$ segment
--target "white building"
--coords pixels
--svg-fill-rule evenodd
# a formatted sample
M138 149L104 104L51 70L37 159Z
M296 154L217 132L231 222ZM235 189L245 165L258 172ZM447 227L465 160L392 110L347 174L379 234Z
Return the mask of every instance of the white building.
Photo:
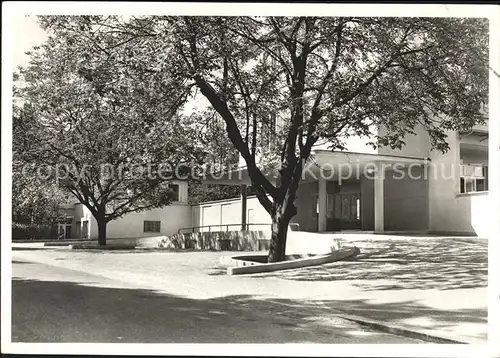
M348 151L329 151L318 147L310 158L315 164L299 185L296 202L298 213L292 220L300 231L323 232L350 230L385 232L408 232L475 235L487 237L490 221L498 218L491 217L488 190L488 127L477 125L468 133L448 132L449 151L445 154L431 149L429 136L423 128L416 128L417 135L410 135L405 138L406 145L400 151L385 147L374 149L365 145L366 140L361 138L349 140ZM188 205L188 188L186 182L179 181L178 199L167 207L128 214L107 224L107 238L132 238L169 235L182 231L210 231L261 230L271 223L269 216L255 197L246 197L194 205ZM66 206L68 220L61 225L61 232L69 238L97 238L97 223L88 210L80 204ZM232 185L249 186L250 182L245 167L210 182ZM364 174L358 177L344 177L346 171L363 171L372 166L372 171L385 172L384 176L371 177ZM336 176L326 179L319 175L320 167L341 168ZM397 177L396 164L400 169L401 178Z

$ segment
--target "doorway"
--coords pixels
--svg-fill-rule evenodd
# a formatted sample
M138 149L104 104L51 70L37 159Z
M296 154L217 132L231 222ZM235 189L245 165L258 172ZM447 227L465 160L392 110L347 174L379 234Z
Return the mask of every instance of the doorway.
M341 229L357 230L361 230L361 207L360 192L356 191L357 192L339 192L334 194L334 206L333 219L328 221L328 230L343 230Z
M83 238L87 239L88 237L88 220L86 220L82 222L83 226L82 224L82 231L81 229L82 234L82 238Z

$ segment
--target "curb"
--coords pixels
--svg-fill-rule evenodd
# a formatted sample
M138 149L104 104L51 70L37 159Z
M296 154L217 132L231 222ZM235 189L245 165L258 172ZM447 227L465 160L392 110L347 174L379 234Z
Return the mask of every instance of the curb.
M383 332L405 337L417 339L431 343L450 344L474 344L477 342L470 342L460 341L416 331L397 325L389 325L385 322L374 320L359 316L348 314L340 310L332 309L331 312L337 317L363 325L377 330ZM295 307L295 306L286 304L278 301L270 300L273 303L289 307Z
M109 244L104 246L94 245L88 245L81 244L77 245L73 244L74 245L69 245L69 249L74 250L99 250L103 251L116 250L132 250L136 248L136 246L135 245L113 244Z
M315 266L338 261L355 256L359 253L359 249L356 247L345 247L327 254L308 256L297 259L271 263L260 263L242 259L250 255L238 255L232 256L232 260L236 263L236 267L227 267L227 275L249 274L256 273L271 272L290 269Z
M432 335L426 333L410 330L397 325L388 325L379 321L372 320L366 318L342 313L338 312L340 313L335 313L336 316L346 320L352 321L357 323L383 332L390 333L395 335L418 339L428 342L432 343L451 344L471 344L468 342L464 342L438 336Z

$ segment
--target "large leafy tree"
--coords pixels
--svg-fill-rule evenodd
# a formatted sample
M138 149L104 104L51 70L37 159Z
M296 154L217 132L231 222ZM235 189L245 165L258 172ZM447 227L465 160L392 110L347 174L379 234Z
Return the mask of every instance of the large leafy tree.
M464 130L483 120L477 109L487 96L487 68L488 24L485 19L457 18L367 18L345 17L171 17L145 16L120 19L105 17L91 19L103 29L100 36L109 37L118 27L132 41L138 36L145 36L144 46L135 48L142 53L151 53L150 47L157 48L157 58L165 58L199 90L210 106L223 119L229 140L245 161L257 197L272 219L272 237L268 260L272 262L284 259L288 223L297 211L294 201L304 165L315 145L324 140L334 149L343 148L345 138L351 135L372 136L374 146L402 147L406 134L414 133L415 126L421 125L428 131L433 146L439 150L447 151L446 130ZM280 168L272 179L265 174L270 157ZM65 22L50 17L52 27L62 29ZM263 140L263 134L271 134L272 141ZM89 41L89 47L98 48L93 42ZM386 131L376 131L383 126Z
M84 42L71 31L51 33L46 43L32 51L29 66L20 69L16 76L15 94L18 98L17 140L22 141L24 146L19 158L24 163L30 164L35 170L30 172L49 183L55 183L65 191L70 193L90 210L98 224L99 244L106 245L106 223L128 213L168 205L174 196L174 191L169 184L175 177L175 165L197 159L196 150L188 139L191 126L187 118L177 114L178 110L185 102L190 87L184 85L185 79L179 77L160 62L154 61L156 67L150 69L139 66L150 61L151 52L136 53L137 44L124 45L123 33L103 38L96 37L91 20L81 17L77 25L79 32L110 51L98 51Z
M298 212L294 203L305 160L309 158L313 146L321 139L328 139L332 148L341 148L347 135L375 135L375 144L401 147L404 137L420 124L429 132L432 144L438 149L446 150L445 129L466 129L481 119L478 111L480 102L487 96L487 37L487 23L481 20L457 19L381 18L190 18L166 20L174 29L174 37L186 71L212 106L226 122L228 137L244 158L259 200L271 216L273 224L269 262L284 260L288 222ZM269 112L276 113L279 125L270 128L276 131L277 151L280 168L274 183L265 176L256 156L255 143L246 138L246 122L253 126L271 124ZM387 129L384 135L372 130L381 126Z

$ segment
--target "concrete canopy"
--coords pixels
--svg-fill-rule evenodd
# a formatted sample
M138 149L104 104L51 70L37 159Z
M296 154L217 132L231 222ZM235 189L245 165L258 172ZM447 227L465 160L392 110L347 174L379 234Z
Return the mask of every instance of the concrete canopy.
M303 181L314 181L322 175L330 179L334 179L340 176L345 179L357 175L357 178L367 172L370 173L376 170L377 165L384 164L388 167L396 165L400 167L407 167L411 165L422 165L429 164L430 159L426 158L380 154L374 154L353 152L322 150L316 150L311 155L308 161L305 163L302 178ZM205 178L201 178L202 182L209 184L242 185L250 185L251 181L246 167L240 167L235 170L222 173L208 174ZM275 179L277 170L271 170L265 174L267 178L273 183Z
M372 173L376 171L380 164L386 165L386 169L397 165L401 168L405 168L411 165L422 165L429 164L430 159L426 158L379 154L338 151L320 150L316 150L311 156L303 174L303 180L307 181L316 180L321 176L326 179L334 180L340 177L344 179L355 179L359 180L360 176Z

